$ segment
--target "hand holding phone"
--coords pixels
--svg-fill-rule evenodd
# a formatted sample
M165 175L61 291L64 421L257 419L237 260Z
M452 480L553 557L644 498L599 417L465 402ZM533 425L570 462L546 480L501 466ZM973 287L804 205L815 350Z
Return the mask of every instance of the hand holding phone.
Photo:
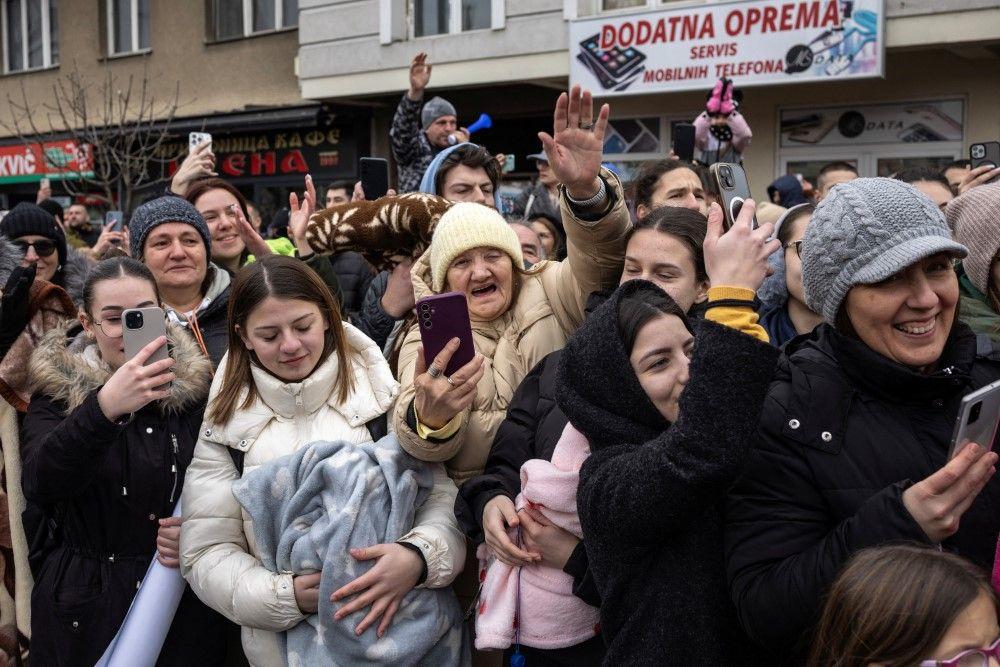
M975 143L970 145L970 154L971 168L975 169L979 167L989 165L993 168L1000 167L1000 141Z
M111 225L110 231L119 232L123 231L123 222L124 216L123 211L117 210L107 211L105 215L105 225Z
M955 456L970 442L974 442L989 450L994 449L1000 422L1000 380L968 394L961 401L950 445L949 460Z
M751 198L750 188L746 174L742 166L732 163L719 163L710 165L710 175L716 186L723 212L725 229L730 229L736 222L745 201ZM758 225L755 215L752 219L752 226L756 229Z
M103 413L110 421L117 421L122 417L141 409L154 400L162 400L169 396L171 384L175 377L171 369L175 362L168 354L164 314L161 308L126 309L122 314L123 335L125 348L125 362L116 370L98 393L98 401Z
M414 377L415 389L414 407L420 422L428 428L439 429L472 404L476 394L476 387L484 372L484 358L475 351L465 295L457 291L428 297L417 302L416 310L423 348L416 361Z
M209 152L211 149L212 136L210 133L202 132L189 132L189 152L193 152L195 148L207 142L209 143Z
M725 232L723 209L717 204L713 204L709 211L707 232L703 245L706 272L712 285L758 290L770 271L768 257L780 248L780 241L771 238L774 226L770 223L757 227L752 226L756 203L748 198L734 224Z

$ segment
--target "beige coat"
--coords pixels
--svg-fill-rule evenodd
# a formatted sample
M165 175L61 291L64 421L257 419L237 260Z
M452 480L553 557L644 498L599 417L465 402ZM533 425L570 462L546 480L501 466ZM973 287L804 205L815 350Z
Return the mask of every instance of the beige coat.
M228 447L245 451L244 472L317 440L346 440L360 443L372 441L365 423L390 410L399 389L379 348L352 325L344 323L356 387L343 405L336 401L337 356L333 354L302 383L286 384L257 367L252 372L261 398L248 409L238 411L227 425L205 423L186 475L182 503L185 520L181 537L182 573L201 600L241 626L244 650L252 666L284 665L275 633L291 628L306 618L296 605L291 574L272 573L262 566L257 555L252 523L231 492L231 483L238 477ZM424 586L437 589L451 584L465 562L465 543L453 512L457 489L440 465L436 468L434 488L416 513L413 530L401 539L419 547L429 569ZM208 397L210 402L219 391L226 363L223 359Z
M568 338L583 322L586 299L592 292L617 286L622 272L627 233L631 224L620 184L613 174L604 169L601 174L616 192L617 203L605 217L594 223L580 221L561 197L562 217L568 239L568 258L562 262L546 261L535 265L536 275L524 276L516 300L506 313L491 322L472 322L475 349L485 357L485 372L477 387L477 396L471 408L463 416L461 429L446 442L433 442L422 439L407 425L406 413L414 397L414 370L420 343L419 327L413 326L404 337L399 357L399 378L404 387L395 408L394 426L403 448L418 459L444 463L458 486L482 472L495 434L502 420L515 390L526 375L543 357L564 346ZM412 273L417 299L432 295L428 250L414 265Z

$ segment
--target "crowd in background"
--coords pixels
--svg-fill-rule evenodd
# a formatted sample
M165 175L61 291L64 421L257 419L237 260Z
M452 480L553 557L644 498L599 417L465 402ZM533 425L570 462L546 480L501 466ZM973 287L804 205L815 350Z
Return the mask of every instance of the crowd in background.
M555 101L553 129L538 133L537 181L508 207L500 203L503 159L471 141L450 101L427 95L432 65L418 53L390 130L396 188L373 200L359 183L305 184L268 222L237 188L217 175L210 141L193 147L162 194L128 213L125 229L91 223L82 204L63 209L43 189L36 204L19 204L0 220L0 441L3 451L0 646L7 664L94 665L119 631L153 559L187 582L168 627L148 630L162 642L157 665L408 664L648 665L665 664L973 667L1000 664L998 613L1000 492L992 441L949 447L961 398L1000 379L1000 168L958 160L942 169L908 168L888 178L862 178L850 162L830 161L814 182L787 173L731 214L707 167L740 163L753 138L732 82L720 80L695 123L695 154L650 160L627 182L601 158L610 110L576 86ZM423 349L433 296L458 292L465 297L471 330L431 356ZM123 311L156 306L165 312L167 335L126 353Z

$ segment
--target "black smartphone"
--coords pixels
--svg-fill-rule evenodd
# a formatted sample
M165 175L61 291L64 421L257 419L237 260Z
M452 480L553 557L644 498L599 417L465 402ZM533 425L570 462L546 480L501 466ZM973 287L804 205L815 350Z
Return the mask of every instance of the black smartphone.
M974 169L987 164L992 165L994 168L1000 166L1000 142L993 141L989 142L974 143L970 145L970 154L971 168Z
M366 200L374 200L385 196L389 188L389 164L387 160L381 158L361 157L359 170L362 187Z
M674 136L673 149L674 153L681 161L692 162L694 157L695 143L695 128L693 124L685 123L680 123L675 125L673 130Z
M710 165L710 174L719 194L719 202L724 212L724 226L726 230L730 229L736 221L745 200L751 198L749 183L745 172L740 165L732 163L723 163L719 162ZM754 215L752 226L756 229L758 224Z

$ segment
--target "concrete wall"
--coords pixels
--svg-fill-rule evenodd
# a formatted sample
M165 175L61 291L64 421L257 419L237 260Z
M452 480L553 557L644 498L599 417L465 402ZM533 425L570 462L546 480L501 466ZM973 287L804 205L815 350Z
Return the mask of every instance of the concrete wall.
M20 97L21 82L25 84L29 100L39 105L53 98L52 87L76 65L84 78L96 85L103 81L106 66L124 83L130 75L140 81L146 64L158 99L167 97L179 81L182 106L176 115L189 116L238 110L252 106L285 106L301 102L294 66L298 45L297 30L289 30L221 43L208 43L205 0L154 0L151 4L150 54L143 56L105 58L102 15L105 5L102 0L58 0L60 66L47 70L0 76L0 123L9 120L11 112L6 102L8 95ZM36 123L46 126L45 113L35 114ZM10 135L0 127L0 137Z

